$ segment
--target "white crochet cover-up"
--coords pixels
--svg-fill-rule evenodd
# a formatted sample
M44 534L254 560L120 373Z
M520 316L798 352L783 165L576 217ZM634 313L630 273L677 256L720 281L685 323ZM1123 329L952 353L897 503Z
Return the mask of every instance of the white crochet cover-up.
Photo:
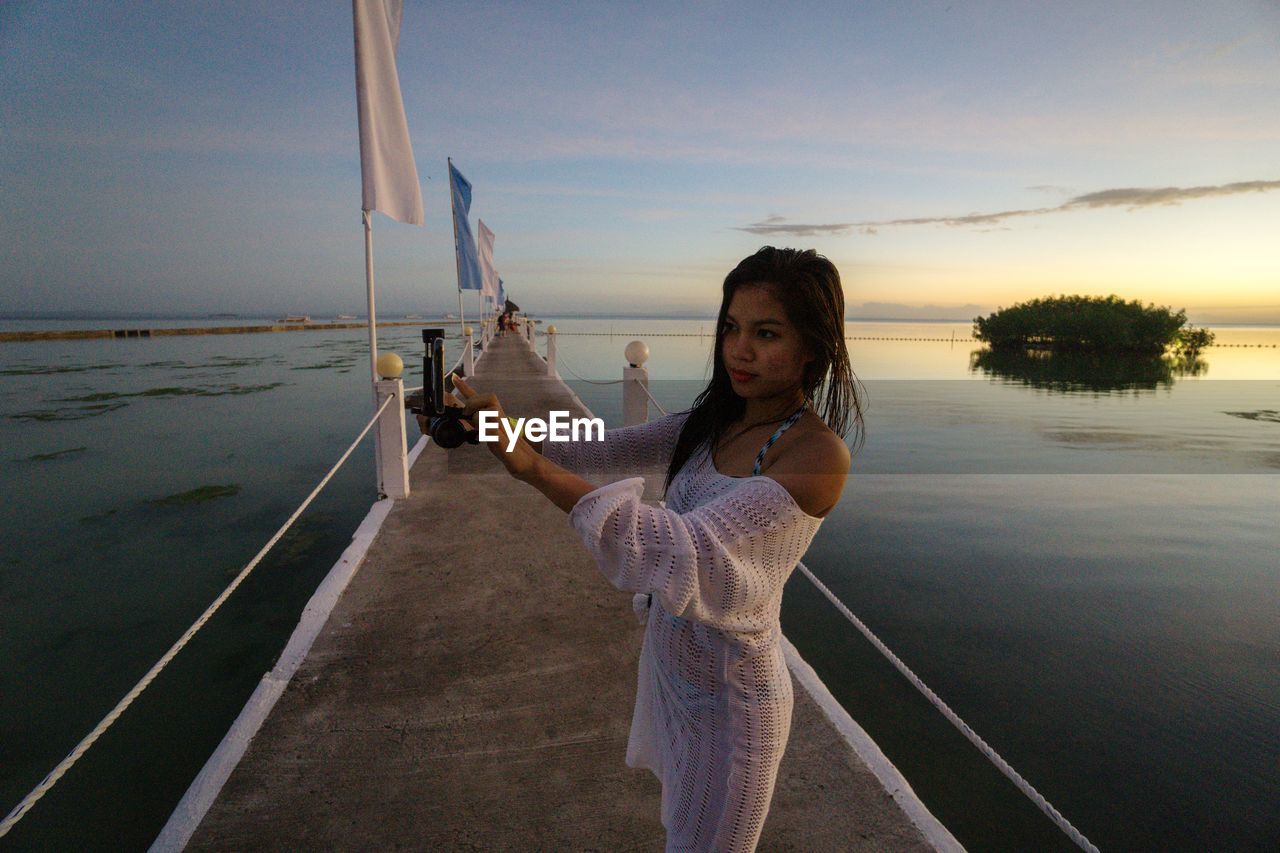
M608 483L580 498L568 517L602 572L616 588L633 592L636 613L646 625L626 761L629 767L651 769L662 783L661 820L667 832L667 850L754 851L762 829L789 734L793 702L792 685L780 646L780 608L785 582L808 547L822 520L804 513L783 486L767 476L732 477L718 473L705 443L673 478L664 507L642 503L644 479L635 475ZM677 413L645 424L606 431L604 441L544 442L547 459L595 483L669 464L686 413Z

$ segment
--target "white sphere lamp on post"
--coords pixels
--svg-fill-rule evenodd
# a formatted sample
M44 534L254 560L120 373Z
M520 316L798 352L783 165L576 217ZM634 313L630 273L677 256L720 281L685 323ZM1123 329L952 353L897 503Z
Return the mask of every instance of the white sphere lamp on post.
M649 348L643 341L633 340L625 346L624 355L628 364L623 370L623 417L624 427L647 422L649 400L647 391L648 381L648 371L644 366L649 356Z
M393 352L385 351L378 355L375 365L375 370L380 379L374 383L376 406L381 407L390 398L396 398L382 412L374 428L376 440L379 489L383 495L395 499L407 497L409 493L409 477L407 455L407 436L404 411L404 385L402 379L404 364L402 358Z
M625 346L624 355L627 361L632 368L641 368L647 362L650 353L648 347L643 341L637 340L633 340Z
M399 379L403 374L403 359L393 352L385 351L379 354L376 363L376 371L382 380Z

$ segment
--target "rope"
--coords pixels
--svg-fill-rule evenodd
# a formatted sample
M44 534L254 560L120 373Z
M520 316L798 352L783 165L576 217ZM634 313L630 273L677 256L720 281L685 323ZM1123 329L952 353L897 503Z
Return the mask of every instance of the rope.
M1037 791L1000 756L930 689L859 619L801 562L796 565L844 616L986 757L1078 846L1091 853L1098 853L1098 849L1090 842Z
M617 384L625 381L620 379L616 380L601 381L595 380L590 380L583 377L567 365L561 357L557 354L557 365L562 366L578 379L591 384L602 385Z
M646 384L637 378L631 380L638 383L652 402L664 416L669 415L669 413L653 396L650 392Z
M232 593L248 576L314 499L350 455L397 395L391 395L382 404L369 422L334 466L284 524L223 592L186 631L181 637L129 692L95 727L0 823L0 837L4 836L80 758L149 685L162 670L214 614Z

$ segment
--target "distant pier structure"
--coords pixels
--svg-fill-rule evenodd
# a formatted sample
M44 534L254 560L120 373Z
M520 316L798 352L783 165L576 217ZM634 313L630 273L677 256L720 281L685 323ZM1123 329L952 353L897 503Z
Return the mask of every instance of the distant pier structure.
M187 327L140 329L136 328L110 329L12 331L0 332L0 342L9 342L114 338L145 338L169 336L224 334L239 334L367 328L368 323L350 322L292 322L260 325ZM412 326L421 326L424 320L377 322L377 327ZM430 320L435 324L458 324L457 320Z

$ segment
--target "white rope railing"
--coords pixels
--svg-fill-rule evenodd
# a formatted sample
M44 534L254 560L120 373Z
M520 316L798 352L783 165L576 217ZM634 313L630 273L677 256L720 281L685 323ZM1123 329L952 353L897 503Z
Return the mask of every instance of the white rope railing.
M801 562L796 566L827 598L898 670L906 678L985 756L1021 791L1081 849L1098 853L1098 849L1081 833L1027 781L1015 770L917 676Z
M581 381L598 385L605 385L618 384L625 381L621 379L604 381L587 379L579 374L566 364L562 357L557 352L557 366L562 366L575 377Z
M393 394L385 400L368 423L337 462L284 524L232 582L165 654L128 693L94 728L0 823L0 837L4 836L62 777L149 685L195 634L214 614L234 591L249 575L315 498L346 460L388 407L399 395Z
M646 383L641 382L639 378L635 378L632 380L638 383L655 407L665 416L669 415L669 413L656 399L649 390Z

